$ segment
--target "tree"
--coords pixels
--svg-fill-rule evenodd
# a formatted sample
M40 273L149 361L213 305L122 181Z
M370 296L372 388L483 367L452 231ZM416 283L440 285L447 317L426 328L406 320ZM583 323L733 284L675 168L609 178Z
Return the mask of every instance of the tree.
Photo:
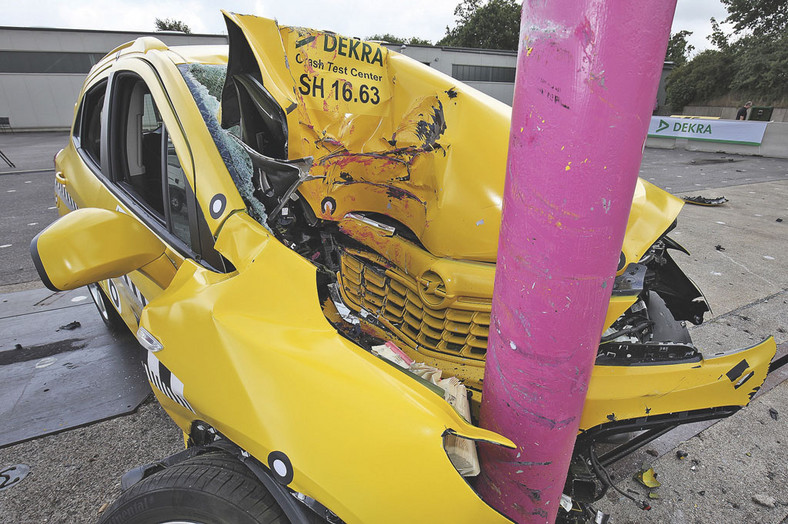
M431 41L418 37L403 38L387 33L383 34L375 34L366 38L366 40L373 41L381 41L394 44L399 43L399 44L416 45L432 45Z
M733 72L733 64L727 52L715 50L707 50L698 54L690 61L674 69L668 78L666 89L668 101L674 111L680 111L687 105L693 102L707 100L727 93Z
M188 25L178 20L166 18L167 19L162 19L156 18L155 21L156 31L175 31L190 34L191 30Z
M728 11L725 21L733 24L733 34L727 34L716 19L711 19L712 33L708 38L719 49L705 51L697 55L691 60L673 70L667 82L667 97L674 111L679 111L691 103L701 103L725 96L730 99L749 100L762 100L765 104L784 103L788 95L788 2L784 0L721 0Z
M788 31L788 2L784 0L721 0L728 12L728 16L725 21L733 24L733 33L740 34L750 30L753 34L768 35L781 35Z
M675 66L680 66L687 62L690 54L694 49L694 47L688 43L687 38L694 33L686 30L682 30L670 36L667 49L665 60L674 62Z
M747 94L746 98L760 98L768 100L777 100L788 95L788 32L780 35L762 34L756 34L744 37L735 43L735 73L731 79L730 86L730 91Z
M463 0L453 11L457 21L455 28L446 27L446 35L436 44L448 46L495 49L514 50L518 48L521 5L514 0Z

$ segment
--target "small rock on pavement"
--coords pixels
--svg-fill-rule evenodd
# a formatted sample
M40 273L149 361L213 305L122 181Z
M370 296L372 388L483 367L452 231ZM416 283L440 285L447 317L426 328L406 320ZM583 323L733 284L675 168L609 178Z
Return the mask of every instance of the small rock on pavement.
M752 496L752 501L762 506L770 508L774 508L776 505L776 501L773 497L763 494L757 494Z

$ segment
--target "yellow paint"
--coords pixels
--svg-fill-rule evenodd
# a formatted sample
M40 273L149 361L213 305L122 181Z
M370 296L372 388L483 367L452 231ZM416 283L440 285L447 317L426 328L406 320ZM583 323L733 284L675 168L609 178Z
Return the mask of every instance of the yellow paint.
M466 423L442 398L338 334L320 307L315 266L281 243L249 215L177 66L190 63L227 64L226 47L167 47L152 37L121 46L92 69L80 95L115 72L135 73L147 82L219 252L234 265L231 273L212 272L168 245L162 254L133 271L123 268L150 303L142 310L126 307L130 294L122 292L124 321L136 332L137 321L165 345L157 356L184 384L184 393L195 414L156 391L159 401L185 433L194 420L204 420L263 462L272 450L284 451L295 465L295 477L290 487L322 502L347 522L506 522L482 501L452 467L441 445L444 430L510 447L509 439ZM343 253L340 292L351 309L373 308L358 292L361 280L352 278L364 272L364 282L382 284L381 267L398 292L434 324L467 324L472 341L463 345L439 338L436 346L414 339L403 319L378 312L378 324L365 327L382 337L394 339L409 355L464 379L479 402L493 286L511 109L393 51L347 39L332 50L329 33L277 25L271 20L229 13L225 16L244 33L258 62L263 85L287 114L289 158L314 157L311 173L321 178L304 184L299 192L318 218L331 222L359 244ZM693 364L594 368L581 427L586 429L605 422L612 411L618 419L714 406L747 404L749 386L734 390L724 374L744 356L754 371L753 386L762 380L775 342L769 341L746 351ZM628 262L636 262L675 219L683 202L643 180L638 181L622 250ZM57 158L57 170L65 175L65 187L77 206L115 211L121 203L86 165L72 140ZM76 239L75 217L55 224L41 252L46 268ZM377 212L409 228L418 243L346 216L348 212ZM607 328L634 303L637 296L613 296L604 322ZM422 134L438 110L447 125L426 148ZM321 99L301 89L320 81L327 91L335 82L340 98ZM225 211L215 219L210 214L211 196L221 193L228 199ZM73 281L62 264L55 277L62 286ZM368 51L366 60L350 59L350 47ZM110 267L93 277L116 278L119 265ZM126 234L100 235L111 248ZM320 208L326 196L337 202L332 213ZM59 213L68 213L65 201L57 198Z

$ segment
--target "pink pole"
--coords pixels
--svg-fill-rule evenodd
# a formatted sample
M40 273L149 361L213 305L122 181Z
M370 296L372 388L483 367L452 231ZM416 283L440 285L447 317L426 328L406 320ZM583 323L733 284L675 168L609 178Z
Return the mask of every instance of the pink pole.
M519 51L490 332L481 409L481 425L511 438L519 447L512 452L489 445L482 445L482 473L477 486L484 500L517 522L553 522L556 518L610 296L665 53L676 0L634 0L613 2L600 0L525 0L522 12Z

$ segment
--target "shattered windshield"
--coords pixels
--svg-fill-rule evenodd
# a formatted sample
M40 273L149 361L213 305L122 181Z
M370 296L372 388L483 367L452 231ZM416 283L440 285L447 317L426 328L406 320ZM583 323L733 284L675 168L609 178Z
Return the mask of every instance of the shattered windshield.
M254 170L250 157L232 135L239 138L240 132L238 126L228 129L221 128L220 120L221 96L226 76L227 65L189 64L181 64L179 69L199 109L203 119L232 178L247 206L249 212L254 219L266 226L267 214L263 205L254 195L255 189L253 180Z

